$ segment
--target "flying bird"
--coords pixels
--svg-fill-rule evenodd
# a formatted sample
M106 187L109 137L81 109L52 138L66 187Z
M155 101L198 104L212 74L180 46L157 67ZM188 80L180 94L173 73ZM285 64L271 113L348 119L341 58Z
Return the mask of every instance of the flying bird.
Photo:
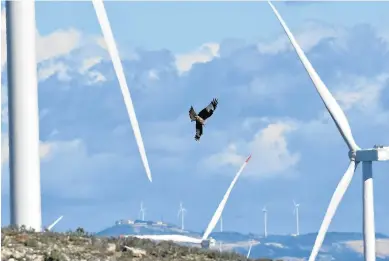
M205 121L213 114L216 108L218 103L218 99L213 99L208 106L203 109L197 115L192 105L190 108L189 112L189 116L192 121L196 121L196 131L195 140L198 141L203 133L203 125L205 125Z

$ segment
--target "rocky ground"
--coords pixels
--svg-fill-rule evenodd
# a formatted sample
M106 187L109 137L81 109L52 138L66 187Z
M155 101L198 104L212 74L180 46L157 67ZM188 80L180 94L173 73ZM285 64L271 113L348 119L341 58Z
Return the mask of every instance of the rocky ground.
M246 257L233 253L221 253L214 251L180 246L171 242L160 242L158 243L148 240L132 238L101 238L85 233L81 228L74 232L60 233L49 232L35 233L23 229L19 230L10 228L2 228L1 241L2 246L1 253L1 260L16 261L104 261L160 261L164 260L169 261L188 260L199 261L222 260L247 260ZM257 261L265 261L269 259L257 259Z

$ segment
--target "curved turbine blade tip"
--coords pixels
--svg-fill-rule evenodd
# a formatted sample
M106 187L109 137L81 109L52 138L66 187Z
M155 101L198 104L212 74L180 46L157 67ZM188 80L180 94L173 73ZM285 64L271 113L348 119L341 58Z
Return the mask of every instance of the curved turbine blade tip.
M247 163L251 158L251 154L246 160L245 162Z

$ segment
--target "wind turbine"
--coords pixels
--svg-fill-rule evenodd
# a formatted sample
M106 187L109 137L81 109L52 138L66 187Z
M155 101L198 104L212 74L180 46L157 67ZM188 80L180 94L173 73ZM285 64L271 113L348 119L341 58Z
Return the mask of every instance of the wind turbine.
M242 165L238 172L231 183L223 198L213 216L202 238L202 242L206 242L207 239L210 234L216 225L221 216L228 199L231 192L235 184L243 170L251 158L251 154L245 161Z
M350 160L349 165L344 175L338 185L332 197L318 234L312 251L310 256L309 261L314 261L321 247L330 223L343 196L349 186L359 163L362 162L363 182L363 223L364 245L364 259L367 261L372 261L376 260L374 209L373 187L372 166L372 161L385 161L389 160L389 147L379 146L375 146L369 149L361 149L356 143L353 137L349 123L344 113L319 76L311 64L284 21L272 3L268 1L270 6L277 17L295 50L300 60L304 66L321 98L349 149L348 155Z
M294 208L294 212L293 212L296 216L296 236L299 236L299 208L300 204L295 202L293 199Z
M40 172L39 145L39 124L37 70L36 53L35 41L36 26L35 15L35 1L6 1L7 53L8 95L9 131L10 193L11 200L10 205L10 223L19 227L23 225L27 228L31 228L38 232L42 230ZM102 0L93 0L93 5L109 51L129 116L135 137L147 176L151 183L152 178L140 130L122 66L110 25Z
M141 201L140 209L139 214L142 221L146 220L145 219L145 212L146 210L143 205L143 201Z
M264 214L264 236L266 239L267 235L267 212L268 212L266 208L266 206L264 206L262 210Z
M153 240L161 240L178 242L182 242L196 244L200 244L202 248L209 248L210 244L216 243L214 239L208 237L218 223L226 204L230 194L234 186L245 167L251 158L251 154L244 162L232 181L217 209L216 210L203 235L202 238L197 238L188 236L180 235L147 235L135 236L141 238L145 238Z
M188 211L184 208L183 207L182 202L180 202L180 207L178 213L178 217L179 217L181 213L181 230L184 230L184 218L185 212L186 212Z

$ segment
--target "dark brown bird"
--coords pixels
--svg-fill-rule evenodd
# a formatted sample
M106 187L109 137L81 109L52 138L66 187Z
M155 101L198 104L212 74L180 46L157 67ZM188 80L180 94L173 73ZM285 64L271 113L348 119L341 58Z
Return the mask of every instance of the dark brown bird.
M195 140L198 141L203 133L203 125L205 125L205 121L211 116L212 116L216 108L218 103L218 99L213 99L209 105L202 110L197 115L192 106L190 107L189 114L191 121L196 121L196 131Z

